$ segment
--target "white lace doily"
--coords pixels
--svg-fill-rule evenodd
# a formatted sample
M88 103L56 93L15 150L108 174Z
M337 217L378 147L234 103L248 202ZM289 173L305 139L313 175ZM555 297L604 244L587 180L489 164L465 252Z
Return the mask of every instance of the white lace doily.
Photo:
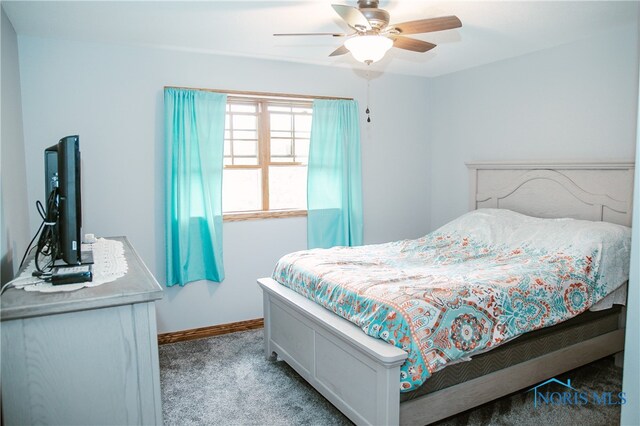
M32 277L32 274L35 270L35 260L32 260L25 270L16 281L15 288L23 288L27 291L52 292L61 292L74 291L86 287L95 287L105 283L113 281L124 276L128 269L127 261L124 255L124 247L122 242L113 240L109 240L102 238L98 238L94 244L82 244L82 250L93 250L93 255L94 263L92 267L93 274L93 278L91 282L85 282L74 284L54 285L49 282L45 282L36 277Z

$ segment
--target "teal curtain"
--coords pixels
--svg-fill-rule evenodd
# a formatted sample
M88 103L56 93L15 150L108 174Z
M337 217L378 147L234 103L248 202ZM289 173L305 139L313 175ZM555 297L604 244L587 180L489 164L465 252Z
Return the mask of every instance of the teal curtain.
M309 248L327 248L335 246L354 246L362 244L363 224L360 135L357 102L348 100L316 100L313 104L313 115L309 155L307 199L308 208L307 233Z
M221 282L224 278L222 243L222 174L223 166L226 95L203 91L168 88L164 92L165 121L166 169L166 257L167 286L180 285L199 280L207 280Z

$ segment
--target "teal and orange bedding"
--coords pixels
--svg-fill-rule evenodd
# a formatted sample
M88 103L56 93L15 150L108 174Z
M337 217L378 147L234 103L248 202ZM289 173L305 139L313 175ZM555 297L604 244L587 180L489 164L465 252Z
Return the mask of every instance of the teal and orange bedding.
M366 334L386 341L408 352L407 362L401 366L401 391L407 392L417 388L435 372L453 363L461 361L505 343L525 333L562 322L587 310L627 280L630 244L630 228L614 224L567 219L541 219L528 217L508 210L483 209L466 214L422 238L375 245L307 250L289 254L279 259L273 274L275 280L359 326Z

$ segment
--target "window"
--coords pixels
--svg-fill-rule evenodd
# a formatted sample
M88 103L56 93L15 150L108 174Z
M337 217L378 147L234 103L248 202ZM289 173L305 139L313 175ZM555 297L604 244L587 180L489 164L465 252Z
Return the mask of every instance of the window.
M223 212L226 220L244 218L304 215L306 208L307 167L312 115L312 102L308 100L254 98L235 96L229 96L227 102L225 133L223 184Z

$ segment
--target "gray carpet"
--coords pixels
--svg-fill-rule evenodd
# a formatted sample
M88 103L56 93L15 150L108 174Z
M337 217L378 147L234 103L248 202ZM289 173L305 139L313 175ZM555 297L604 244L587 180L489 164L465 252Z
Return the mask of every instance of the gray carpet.
M159 346L164 423L168 425L351 425L350 421L329 403L284 362L268 362L263 355L263 330L256 330L210 338ZM619 425L620 406L545 406L533 408L533 393L520 392L442 421L438 425L576 425ZM614 366L612 357L597 362L557 377L564 382L568 377L578 389L618 392L621 388L621 370ZM550 387L546 390L563 392L561 388Z

